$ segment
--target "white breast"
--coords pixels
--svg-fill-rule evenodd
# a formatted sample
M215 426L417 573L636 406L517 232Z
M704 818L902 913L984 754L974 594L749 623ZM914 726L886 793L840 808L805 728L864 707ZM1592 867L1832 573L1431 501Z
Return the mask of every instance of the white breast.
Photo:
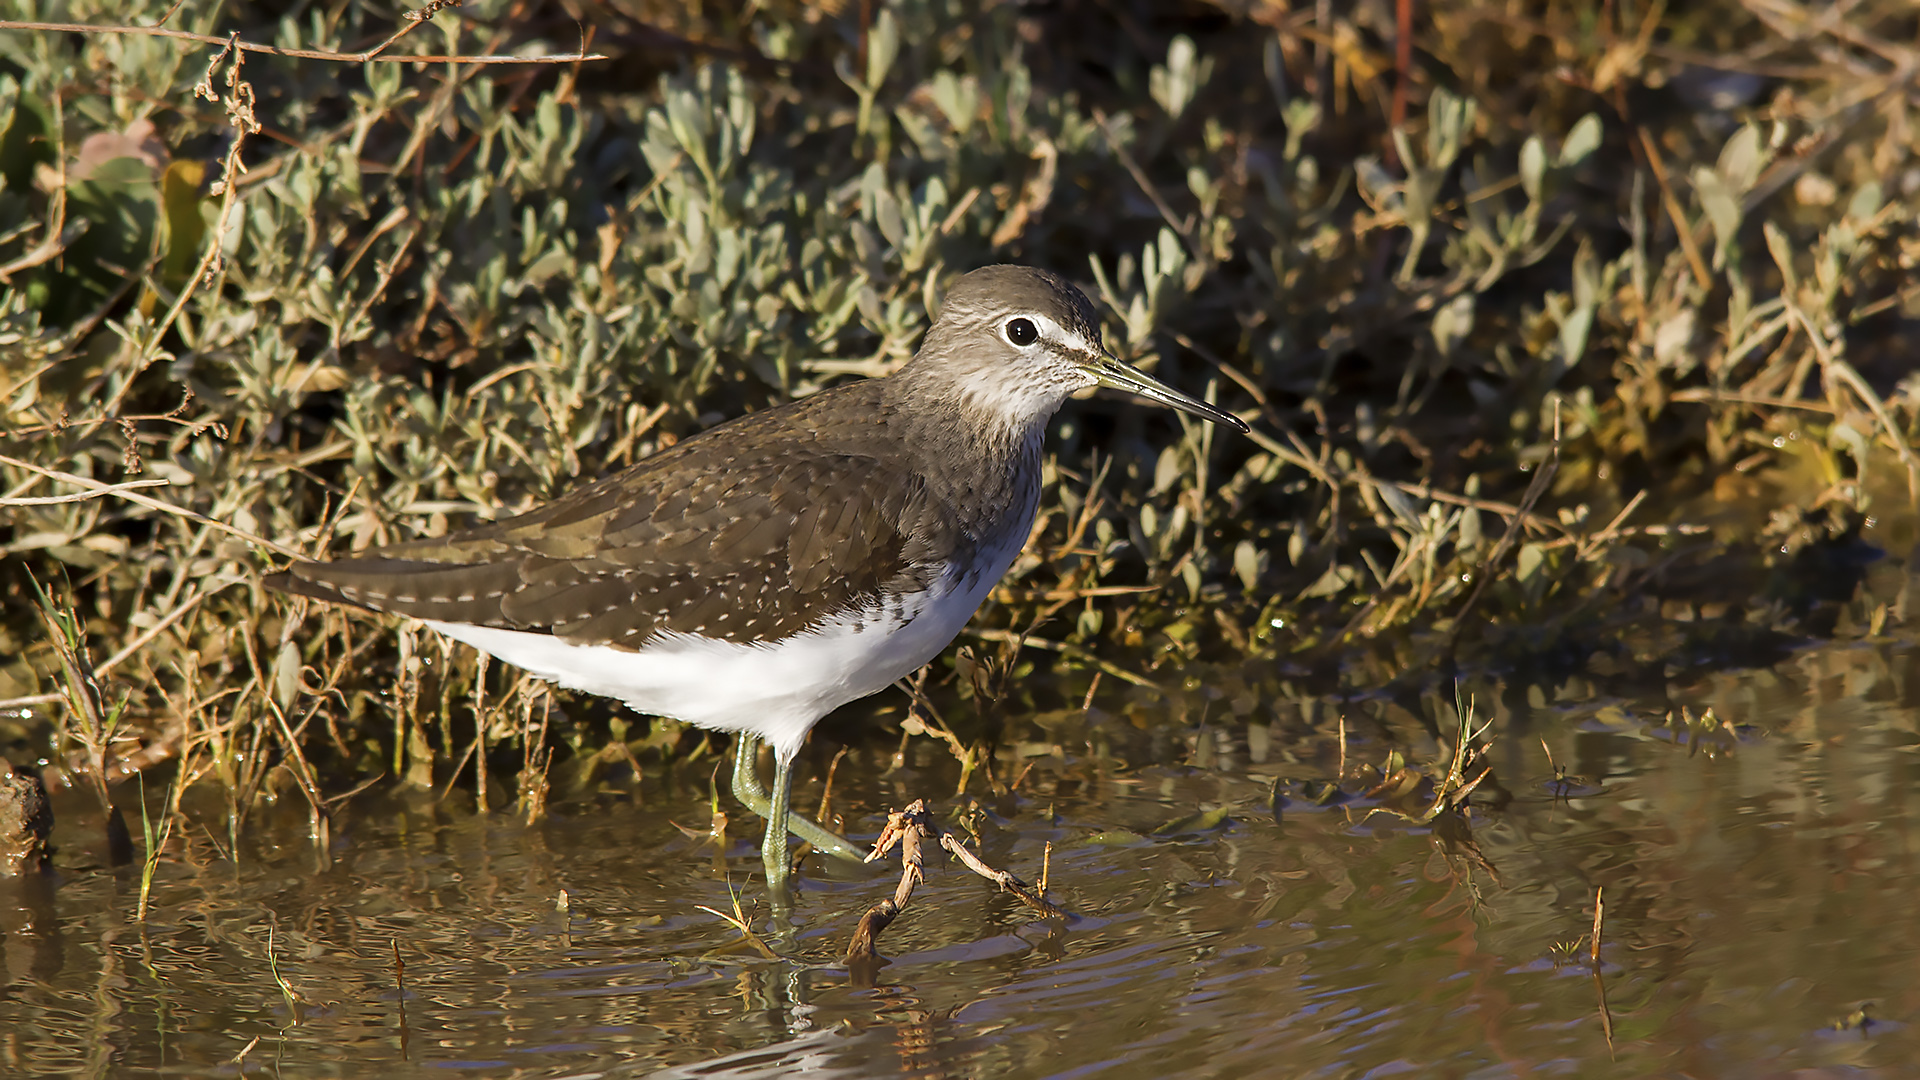
M950 566L929 589L886 611L879 607L840 614L810 629L776 642L746 644L673 633L660 635L638 650L572 645L549 634L423 620L434 629L559 685L623 701L637 712L680 719L714 731L751 732L767 740L784 759L792 757L816 721L840 705L878 691L926 664L953 640L1018 553L1027 531L1020 527L970 575Z

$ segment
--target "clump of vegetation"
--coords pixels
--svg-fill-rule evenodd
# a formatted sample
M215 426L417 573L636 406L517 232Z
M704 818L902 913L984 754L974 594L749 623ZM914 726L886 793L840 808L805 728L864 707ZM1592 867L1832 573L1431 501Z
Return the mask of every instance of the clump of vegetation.
M1024 694L1010 719L1072 703L1099 671L1158 695L1203 689L1240 715L1311 676L1325 687L1379 683L1448 659L1654 665L1729 655L1787 634L1876 633L1909 616L1867 556L1912 545L1920 395L1910 342L1920 169L1913 164L1911 6L1868 0L1816 21L1777 3L1612 4L1578 15L1434 0L1400 26L1386 4L989 6L935 0L632 15L486 0L432 14L376 61L349 64L142 35L0 29L0 543L0 732L16 756L73 756L100 779L162 757L231 793L233 830L266 784L300 790L322 828L330 794L384 770L423 784L467 755L510 769L530 810L545 800L556 739L575 782L644 754L702 752L698 741L621 716L549 726L551 700L474 658L416 630L265 596L259 573L285 556L389 542L520 509L733 415L909 358L947 279L988 261L1037 263L1079 278L1110 309L1107 343L1119 356L1253 420L1251 440L1098 399L1069 405L1052 446L1043 509L1026 553L975 624L978 643L929 682L980 701ZM251 5L148 2L65 12L312 51L364 49L413 24L360 4L323 0L279 21ZM69 650L112 706L110 743L58 704ZM611 58L564 63L393 62L397 53L561 55L585 49Z

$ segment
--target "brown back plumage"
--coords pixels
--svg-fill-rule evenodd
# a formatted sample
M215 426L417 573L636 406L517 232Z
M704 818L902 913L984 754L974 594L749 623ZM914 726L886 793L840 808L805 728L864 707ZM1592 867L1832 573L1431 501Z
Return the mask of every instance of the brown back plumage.
M867 380L724 424L527 514L442 537L395 544L331 562L297 564L266 582L283 591L421 618L555 634L570 643L638 648L662 629L748 643L788 637L823 617L924 590L967 537L954 533L926 481L899 459L888 433L893 411L882 398L883 380Z

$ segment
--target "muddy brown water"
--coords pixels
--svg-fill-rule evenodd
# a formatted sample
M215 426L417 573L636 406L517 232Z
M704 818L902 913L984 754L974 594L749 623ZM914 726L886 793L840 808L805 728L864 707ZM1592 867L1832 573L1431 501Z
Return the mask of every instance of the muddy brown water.
M880 946L891 962L864 988L838 961L860 911L891 890L892 872L807 865L794 931L769 961L701 906L728 909L730 883L765 922L751 836L718 858L674 827L706 822L706 777L649 778L640 790L565 803L535 827L419 794L370 791L346 803L323 859L295 797L253 819L233 861L196 824L160 867L146 924L137 923L138 868L105 869L84 799L59 792L58 866L51 878L0 881L0 1073L7 1076L865 1076L1128 1077L1293 1076L1920 1076L1920 646L1885 640L1804 647L1773 668L1674 675L1663 694L1733 725L1691 745L1662 724L1666 705L1606 694L1603 681L1574 675L1555 685L1488 684L1474 690L1496 722L1491 760L1512 801L1472 814L1473 851L1426 828L1354 807L1270 809L1273 783L1329 776L1327 739L1297 740L1299 702L1271 707L1271 725L1223 724L1170 741L1180 761L1100 767L1083 756L1045 757L982 829L987 857L1032 880L1051 840L1053 892L1072 917L1046 923L944 859ZM930 743L901 774L879 776L885 747L842 763L839 792L855 831L870 839L888 806L951 788L955 773ZM1352 699L1304 706L1318 717L1350 715L1349 756L1380 759L1393 741L1417 759L1441 750L1391 702ZM1156 825L1224 807L1218 826L1154 838ZM1585 950L1597 886L1606 900L1598 978Z

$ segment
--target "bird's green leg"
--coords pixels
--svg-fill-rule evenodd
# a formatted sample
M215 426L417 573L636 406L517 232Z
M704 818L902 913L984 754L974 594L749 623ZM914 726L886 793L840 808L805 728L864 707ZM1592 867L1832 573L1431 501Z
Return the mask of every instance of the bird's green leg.
M779 846L784 853L788 833L796 835L823 853L852 861L863 861L866 853L844 838L803 816L788 813L788 790L781 790L782 778L790 785L790 763L776 760L775 792L771 796L760 784L754 764L759 738L742 732L736 738L732 791L736 798L751 811L768 822L770 839L763 849L763 855L773 847L774 817L775 807L786 819L786 828L780 832Z
M754 764L754 759L759 743L758 736L743 732L735 736L735 759L732 777L732 790L735 797L750 810L764 819L768 809L769 795L760 784Z
M769 892L775 900L776 907L790 899L789 879L791 868L789 853L790 836L789 829L791 777L791 763L785 756L776 753L774 779L762 848L762 858Z

